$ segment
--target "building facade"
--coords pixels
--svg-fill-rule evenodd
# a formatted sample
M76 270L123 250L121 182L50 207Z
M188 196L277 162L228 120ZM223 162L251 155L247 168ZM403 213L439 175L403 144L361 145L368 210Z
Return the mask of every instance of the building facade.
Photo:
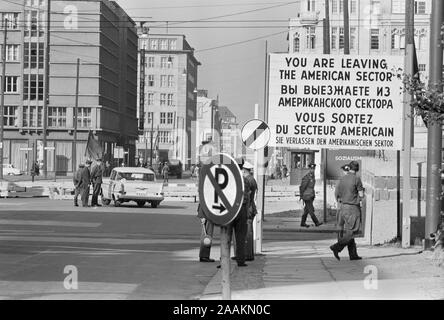
M186 40L184 35L166 34L150 34L139 28L139 46L138 97L139 117L143 123L143 128L137 144L138 156L154 166L159 163L172 159L179 159L185 167L189 166L195 152L195 141L191 132L195 130L197 93L197 78L199 62L194 55L194 50Z
M105 161L115 161L115 151L119 148L125 150L127 164L134 158L137 133L137 33L134 22L117 3L106 0L52 1L50 11L49 70L49 85L47 107L47 174L66 174L75 170L74 165L86 161L85 150L90 130L103 148ZM18 4L0 1L0 17L3 22L7 17L7 44L4 122L3 161L29 172L33 161L43 162L43 131L45 67L47 20L47 0L23 0ZM74 142L77 59L80 59L79 86L77 117L77 142L74 148ZM2 21L0 32L2 39L6 27Z
M228 107L224 106L220 106L219 109L220 115L222 120L221 125L221 149L222 153L226 153L235 158L241 157L243 155L242 150L242 145L239 124L235 115L231 111Z
M221 142L221 133L222 119L219 112L218 101L214 99L208 98L208 94L207 90L198 90L197 103L197 115L195 135L195 144L196 150L200 150L199 148L208 143L212 143L214 147L220 150ZM196 164L199 160L199 153L196 159Z

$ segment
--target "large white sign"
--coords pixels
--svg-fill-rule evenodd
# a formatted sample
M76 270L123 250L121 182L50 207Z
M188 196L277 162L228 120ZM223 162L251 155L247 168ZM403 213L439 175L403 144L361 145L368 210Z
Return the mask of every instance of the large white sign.
M345 56L319 55L270 54L269 91L269 103L268 124L271 130L270 146L279 147L300 148L363 149L370 150L374 149L397 150L402 149L402 126L403 122L402 85L401 69L403 65L403 56L361 56L349 55Z

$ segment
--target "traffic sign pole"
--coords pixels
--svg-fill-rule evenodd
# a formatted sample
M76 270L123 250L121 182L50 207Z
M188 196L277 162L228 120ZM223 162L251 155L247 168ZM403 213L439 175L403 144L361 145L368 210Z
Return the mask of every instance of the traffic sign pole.
M229 246L230 241L229 236L230 234L229 229L230 227L225 226L221 226L221 266L222 278L221 282L222 290L222 300L231 300L231 295L230 274L230 244Z
M261 215L256 215L253 222L253 239L256 241L253 241L254 251L256 253L261 253L262 251L262 222ZM258 153L258 149L254 150L254 178L257 183L258 187L258 191L261 186L260 187L259 181L261 181L259 178ZM259 116L259 105L255 103L254 116L257 119ZM262 176L263 172L261 172ZM263 160L262 163L263 165Z

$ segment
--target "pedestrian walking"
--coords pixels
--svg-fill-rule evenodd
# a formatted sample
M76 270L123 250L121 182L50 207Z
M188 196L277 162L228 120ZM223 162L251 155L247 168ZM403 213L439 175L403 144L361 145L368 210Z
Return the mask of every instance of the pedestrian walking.
M92 197L91 206L102 206L98 204L98 196L100 195L101 191L101 185L103 181L103 172L102 159L98 158L95 165L91 170L91 180L93 187L93 193Z
M315 177L314 173L316 164L312 163L308 165L309 171L303 178L299 189L300 193L300 197L304 203L304 209L301 221L301 227L310 227L306 223L307 216L309 215L317 227L324 223L319 222L315 214L315 210L313 204L315 197Z
M245 162L243 166L243 173L245 178L248 182L249 188L249 201L247 211L247 229L245 249L245 261L254 261L254 246L253 223L254 217L256 216L257 212L255 201L255 197L257 190L257 183L253 175L253 166L250 162Z
M199 203L197 211L198 212L197 217L200 219L202 227L201 239L199 255L199 262L214 262L215 260L210 258L211 244L211 240L213 236L214 228L214 224L206 218Z
M33 183L35 179L36 178L34 177L39 175L39 169L40 169L38 161L35 161L32 166L31 171L31 175L32 181Z
M84 207L88 207L88 201L90 189L90 185L91 179L90 169L92 162L93 161L87 160L85 164L85 166L81 172L81 181L80 185L81 193L82 206Z
M359 231L361 223L361 211L360 202L364 196L364 190L361 179L356 174L359 170L359 162L353 161L348 165L349 171L341 179L335 191L335 195L336 199L340 205L339 226L341 229L340 235L338 241L330 247L336 259L340 260L339 254L347 245L350 260L357 260L362 259L357 252L356 243L354 238Z
M75 189L74 192L74 206L78 207L78 200L79 194L81 197L81 190L82 172L85 167L85 165L83 164L79 164L79 166L73 176L73 181Z
M286 165L284 163L282 170L282 180L286 181L287 179L288 173L288 169Z
M162 168L162 173L164 180L163 182L166 183L164 182L168 183L169 167L167 162L165 162L163 167Z

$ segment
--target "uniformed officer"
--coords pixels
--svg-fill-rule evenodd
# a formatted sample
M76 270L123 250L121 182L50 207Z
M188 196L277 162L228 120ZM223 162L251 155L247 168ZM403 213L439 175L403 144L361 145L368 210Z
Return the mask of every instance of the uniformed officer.
M318 220L314 212L315 210L313 204L315 197L315 189L314 191L316 180L315 182L315 177L314 173L316 164L312 163L308 165L309 171L302 179L300 187L300 197L304 202L304 210L301 221L301 227L310 227L306 223L307 215L310 215L311 218L317 227L323 224Z
M243 174L245 178L248 182L250 189L249 201L247 213L247 226L246 245L245 244L246 251L246 261L254 261L254 243L253 226L253 222L254 218L257 213L257 210L255 202L255 197L257 190L257 183L253 176L253 172L252 171L254 167L251 163L245 162L243 166Z
M358 260L363 258L358 257L356 245L354 238L356 234L359 231L361 222L361 213L360 202L364 195L364 190L361 179L356 174L359 170L359 162L353 161L348 165L349 169L346 175L342 177L335 191L335 196L341 208L339 219L339 225L341 228L340 236L337 243L331 246L330 247L336 259L340 260L339 254L347 245L349 254L350 260Z
M93 161L87 160L85 166L81 172L81 181L80 185L82 205L84 207L88 207L88 201L90 189L90 182L91 180L90 169L92 162Z
M93 193L91 202L91 206L102 206L98 204L98 196L100 195L101 189L101 185L103 181L103 171L102 160L103 159L100 158L96 159L96 165L92 168L91 173L91 181L93 185Z
M84 164L79 164L79 167L75 173L73 177L73 181L75 189L74 200L74 206L78 206L78 196L81 195L81 187L80 189L81 181L81 175L83 170L85 166Z

